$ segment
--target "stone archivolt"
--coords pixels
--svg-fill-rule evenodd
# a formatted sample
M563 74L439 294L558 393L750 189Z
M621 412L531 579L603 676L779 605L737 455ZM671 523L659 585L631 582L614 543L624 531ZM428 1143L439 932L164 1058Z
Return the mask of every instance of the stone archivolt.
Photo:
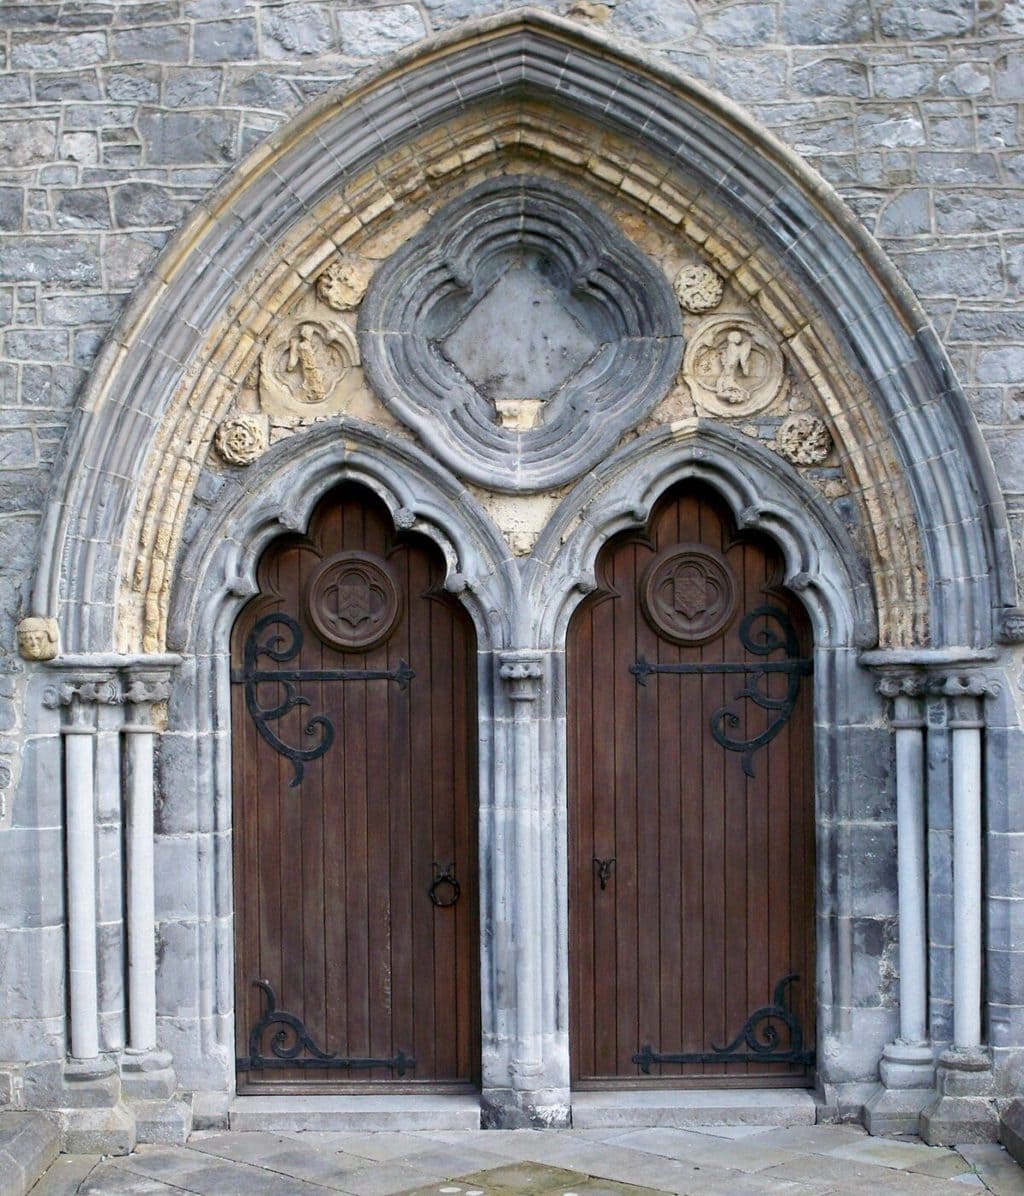
M513 108L478 110L423 134L308 212L250 277L240 279L236 294L191 360L174 397L165 410L136 507L134 534L126 536L122 572L128 584L119 602L118 645L121 650L159 651L166 642L166 620L173 565L189 504L216 427L227 414L284 312L295 322L308 310L326 311L315 284L340 252L372 263L384 261L415 234L438 207L498 173L560 179L587 195L662 267L667 285L698 249L719 276L729 281L730 296L756 314L757 324L786 349L789 367L831 424L838 461L859 514L857 532L879 598L881 643L893 645L927 642L928 591L913 506L880 410L869 400L817 312L766 247L706 192L607 130L598 131L582 118L523 100ZM360 368L350 368L344 410L395 430L395 421L365 383ZM294 403L280 427L285 435L317 407ZM691 337L701 318L688 316L683 329Z

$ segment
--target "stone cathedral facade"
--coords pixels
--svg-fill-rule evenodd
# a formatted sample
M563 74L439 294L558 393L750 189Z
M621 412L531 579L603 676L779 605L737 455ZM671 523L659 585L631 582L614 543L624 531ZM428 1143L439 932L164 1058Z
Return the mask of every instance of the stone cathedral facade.
M825 1117L942 1142L995 1139L1024 1076L1024 619L1020 572L1024 558L1024 10L1012 0L563 0L523 9L496 1L11 0L0 11L0 1100L58 1113L67 1149L114 1149L249 1119L330 1096L350 1120L392 1106L427 1126L469 1111L486 1126L587 1124L684 1091L797 1091Z

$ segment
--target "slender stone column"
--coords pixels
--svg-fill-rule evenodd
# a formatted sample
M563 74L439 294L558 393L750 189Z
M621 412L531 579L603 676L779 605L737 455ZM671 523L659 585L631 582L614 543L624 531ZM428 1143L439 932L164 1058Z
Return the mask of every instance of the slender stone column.
M62 731L65 751L66 833L68 889L68 940L70 1019L70 1055L77 1061L96 1061L99 1055L96 878L95 704L102 702L113 703L120 701L120 689L112 675L70 678L47 689L43 699L45 707L64 710Z
M999 1129L992 1093L992 1061L984 1042L981 1011L983 954L982 890L982 756L984 721L981 699L994 691L982 674L959 674L936 679L934 689L949 701L952 745L953 836L953 937L954 959L953 992L953 1047L941 1056L937 1076L939 1096L921 1115L921 1136L931 1144L995 1140Z
M175 1088L170 1054L157 1051L154 850L154 772L156 728L153 705L164 702L171 692L167 670L132 670L124 697L130 715L123 727L126 794L127 905L129 1040L122 1072L125 1089L131 1096L158 1099L169 1097Z
M501 652L497 668L508 712L508 795L512 834L506 842L510 884L505 885L511 912L514 965L513 991L515 1012L513 1056L508 1060L508 1089L484 1094L491 1107L484 1112L490 1123L503 1126L568 1124L568 1094L549 1079L549 1061L545 1057L545 1034L552 1029L544 1026L544 948L548 930L544 925L542 811L547 794L541 767L541 733L545 707L542 699L546 662L543 654L535 651Z
M894 702L890 724L895 737L898 857L899 952L900 974L899 1037L884 1048L879 1070L884 1087L867 1108L867 1127L872 1134L916 1133L919 1114L934 1094L934 1059L928 1033L927 937L926 798L924 762L925 748L925 722L920 700L925 687L921 678L910 674L884 677L877 686L880 693Z

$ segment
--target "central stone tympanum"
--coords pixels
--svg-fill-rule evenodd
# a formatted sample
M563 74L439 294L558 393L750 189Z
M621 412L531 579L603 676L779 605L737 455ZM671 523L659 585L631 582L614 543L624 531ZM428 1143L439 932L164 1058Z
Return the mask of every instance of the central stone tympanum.
M599 211L593 200L549 179L512 175L481 184L446 206L376 272L360 314L359 337L366 374L383 403L459 475L502 491L532 491L566 483L591 467L668 392L679 367L683 346L679 307L666 276Z
M548 399L591 358L599 345L587 331L583 312L574 315L572 296L555 289L545 279L549 259L535 255L501 276L489 292L472 308L455 331L443 344L443 352L482 393L496 400Z

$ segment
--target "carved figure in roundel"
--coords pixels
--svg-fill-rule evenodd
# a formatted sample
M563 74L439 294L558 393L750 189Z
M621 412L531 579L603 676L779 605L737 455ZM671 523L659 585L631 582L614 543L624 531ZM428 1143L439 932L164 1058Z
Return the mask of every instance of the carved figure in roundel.
M217 429L214 442L218 452L224 461L235 466L246 466L258 459L268 448L268 430L266 417L254 414L236 414L225 419Z
M736 587L732 572L722 556L702 545L678 545L660 554L647 567L641 583L641 604L645 616L656 632L675 643L696 644L713 638L732 620L736 609Z
M814 414L800 413L789 417L781 426L776 436L776 446L780 454L792 463L800 465L810 465L819 464L825 461L832 449L832 438L824 422Z
M360 364L360 355L355 335L345 324L331 317L311 317L289 324L285 324L270 337L261 359L260 389L267 391L271 398L285 398L306 405L315 405L325 402L350 369Z
M767 407L782 393L785 383L784 362L781 349L758 324L738 316L722 316L707 320L697 331L684 354L683 375L699 410L708 414L729 417L748 416Z
M310 580L307 592L307 606L310 620L323 641L344 650L361 650L376 646L392 632L401 614L401 593L385 562L370 554L349 550L329 557L318 566Z
M722 279L711 269L703 265L695 265L681 268L674 279L674 288L681 305L689 312L700 314L717 307L723 298L724 286Z
M364 259L349 255L343 255L327 266L317 279L316 288L317 297L329 307L337 311L351 310L357 307L365 294L372 272L372 265Z

